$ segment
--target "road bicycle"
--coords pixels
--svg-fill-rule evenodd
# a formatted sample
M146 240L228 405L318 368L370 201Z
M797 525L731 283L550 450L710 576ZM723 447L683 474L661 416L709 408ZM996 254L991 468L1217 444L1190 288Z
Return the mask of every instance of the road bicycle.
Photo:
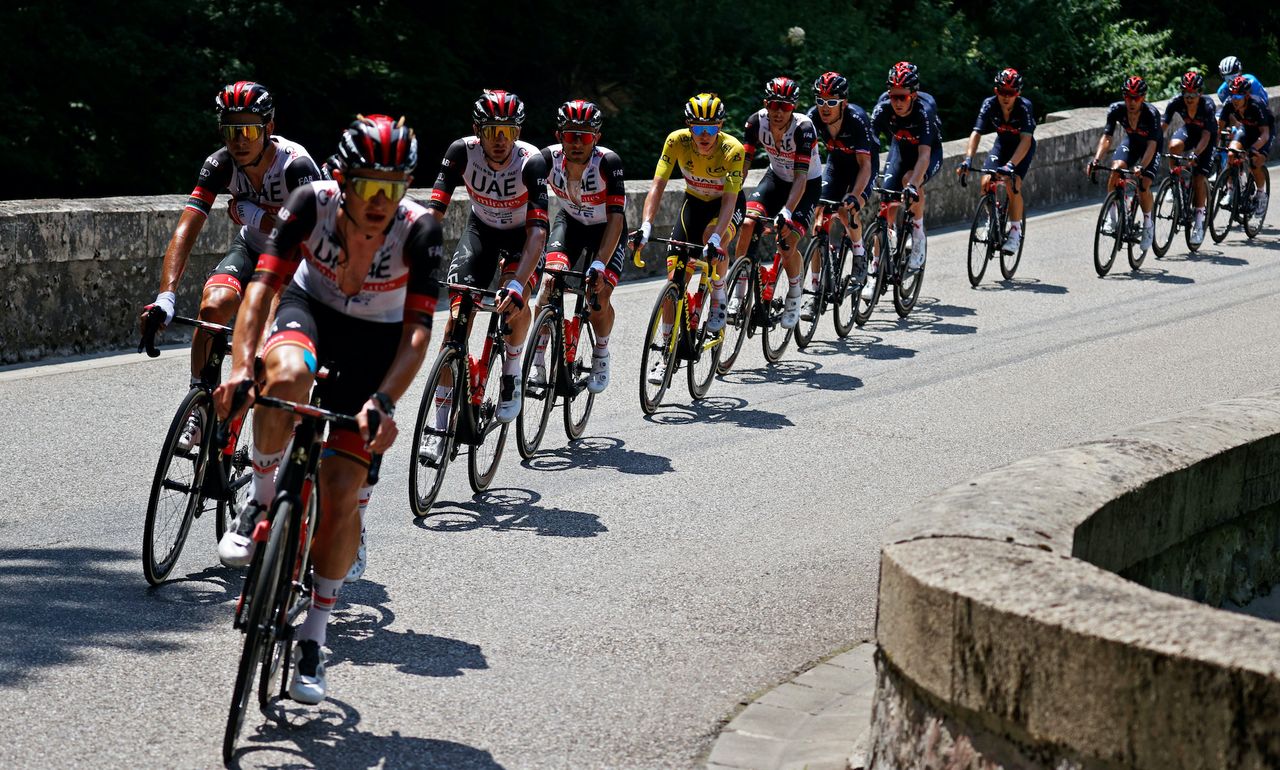
M760 333L763 353L767 362L774 363L780 359L789 343L794 329L782 329L781 318L785 310L788 285L783 267L783 255L777 244L775 223L760 217L755 227L746 254L730 267L726 279L730 294L725 331L725 344L716 368L717 374L725 375L731 370L741 351L745 339ZM767 265L760 256L762 242L767 244L773 239L772 258Z
M1153 212L1154 232L1152 248L1156 256L1162 258L1166 255L1179 228L1183 229L1187 248L1194 254L1202 244L1193 242L1192 237L1195 213L1193 182L1196 159L1195 154L1175 155L1167 155L1170 173L1157 188Z
M837 219L834 213L841 207L840 202L822 199L817 203L829 213L815 229L802 255L802 270L808 270L815 252L820 255L820 264L818 289L810 289L807 280L803 294L812 298L811 316L807 318L802 314L794 330L797 347L803 350L811 343L822 314L830 307L835 328L838 338L845 339L854 327L854 308L852 302L846 304L852 293L862 290L856 280L859 270L852 252L852 243L843 227L834 243L831 236L832 221Z
M1140 171L1122 168L1103 169L1095 166L1089 173L1091 183L1097 183L1096 175L1100 170L1122 177L1122 183L1109 192L1104 199L1096 224L1093 251L1095 269L1100 278L1107 275L1122 244L1127 246L1128 261L1132 270L1137 271L1146 257L1141 247L1143 224L1139 198Z
M993 177L986 186L978 202L970 229L967 264L969 280L973 288L979 285L989 263L998 253L1001 273L1005 280L1012 280L1019 265L1026 237L1026 224L1025 213L1020 223L1023 240L1019 242L1016 252L1006 252L1004 247L1009 235L1008 209L1009 205L1008 196L1010 188L1016 193L1018 188L1016 175L1007 173L999 169L982 170ZM960 177L961 185L967 187L967 174Z
M1225 146L1224 151L1228 159L1225 167L1221 169L1211 191L1207 216L1211 236L1215 244L1223 241L1234 224L1241 225L1248 239L1254 239L1261 230L1268 206L1256 206L1257 185L1250 168L1249 151ZM1269 204L1269 170L1263 165L1264 182Z
M668 268L671 278L665 283L656 300L647 327L640 365L639 394L642 412L652 415L658 408L679 363L684 361L690 395L695 401L705 396L717 371L727 328L713 333L708 330L705 308L711 299L713 276L710 264L701 258L703 246L693 243L654 237L653 242L667 244L672 252L668 259ZM658 382L653 382L651 368L652 361L663 361L664 367ZM633 256L633 263L641 269L646 265L637 249ZM662 329L664 318L671 318L668 334L664 337ZM697 273L695 280L690 280L689 271Z
M914 217L910 208L918 198L904 192L875 187L874 191L880 196L877 214L867 229L866 242L871 259L879 264L875 276L868 276L866 281L872 281L873 291L869 299L863 299L860 292L855 302L855 322L859 328L868 321L877 301L891 286L895 311L900 318L906 318L915 306L923 281L925 266L912 270L907 266L914 246ZM891 222L890 212L891 208L897 208Z
M212 404L212 392L221 382L223 361L230 346L232 327L176 315L171 322L200 329L210 337L209 351L198 381L191 386L174 416L164 440L149 494L144 526L142 563L144 575L149 584L158 585L167 579L177 562L194 520L210 510L214 512L215 542L221 538L233 517L237 515L245 502L242 493L252 478L248 431L242 431L243 418L237 418L231 425L232 440L223 450L213 447L213 436L221 425ZM138 351L145 350L150 357L160 356L154 340L165 318L162 310L154 307L147 315ZM198 444L187 445L183 440L187 427L194 420L200 431Z
M509 425L496 420L505 338L511 331L497 309L498 292L462 284L446 283L446 288L459 298L451 334L442 346L426 383L417 415L411 451L409 497L414 517L426 516L440 490L447 468L463 446L468 446L468 478L474 493L484 492L492 482L503 453ZM479 358L469 354L469 336L475 309L491 312ZM451 395L439 398L436 393L447 372L452 377ZM448 412L444 420L437 417L442 407Z
M324 410L318 403L301 403L260 395L255 404L289 412L299 418L278 473L278 491L271 504L268 516L257 524L251 536L256 545L235 610L233 625L244 637L223 739L223 759L230 764L256 679L259 706L264 715L274 699L288 699L288 679L296 621L311 605L311 543L320 513L318 475L326 426L358 431L355 417ZM251 382L239 385L232 398L233 415L245 404ZM382 456L372 454L366 484L377 484ZM372 410L367 412L369 435L376 435L381 415ZM230 437L226 424L218 430L215 446L222 446Z
M563 419L566 435L571 441L580 438L585 430L593 405L595 395L586 389L591 372L595 335L589 320L590 313L600 309L596 295L587 288L592 279L592 273L546 268L543 272L553 278L550 290L535 319L522 364L524 391L522 409L517 425L517 449L523 459L529 459L538 450L557 399L563 404ZM544 361L545 380L535 383L530 375L539 359ZM564 304L565 294L577 296L572 313L566 318ZM577 286L570 285L570 280L577 281Z

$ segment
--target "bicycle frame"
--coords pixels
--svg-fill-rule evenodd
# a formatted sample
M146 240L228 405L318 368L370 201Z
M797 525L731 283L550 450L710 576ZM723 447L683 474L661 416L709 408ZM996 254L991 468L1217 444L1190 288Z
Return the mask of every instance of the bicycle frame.
M590 313L601 309L596 296L587 287L588 273L547 268L543 271L554 279L547 299L543 306L551 309L562 329L562 360L565 366L557 368L557 372L554 395L567 398L576 397L582 388L575 389L571 372L576 363L577 348L583 326L589 323ZM577 296L573 312L566 317L564 310L564 294ZM580 279L583 284L582 288L568 286L568 279ZM534 345L539 344L539 340L534 340Z
M496 292L460 284L448 283L445 287L451 292L456 292L460 298L450 337L442 346L450 349L463 360L466 371L463 381L454 383L453 403L455 408L462 403L467 406L459 415L456 439L459 443L473 446L482 443L484 436L480 423L490 362L495 344L503 343L504 337L509 331L496 309ZM469 336L475 309L491 311L491 316L479 359L469 354Z

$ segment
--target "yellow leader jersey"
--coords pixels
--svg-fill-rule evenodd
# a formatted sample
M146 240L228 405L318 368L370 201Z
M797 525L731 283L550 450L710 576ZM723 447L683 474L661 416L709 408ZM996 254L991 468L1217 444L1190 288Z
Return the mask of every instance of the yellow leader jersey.
M685 180L688 194L705 201L717 200L726 194L736 197L743 184L742 168L745 151L740 141L721 130L717 136L718 142L716 148L710 156L703 156L697 152L690 129L686 128L674 131L668 135L655 171L655 177L670 178L674 168L678 167Z

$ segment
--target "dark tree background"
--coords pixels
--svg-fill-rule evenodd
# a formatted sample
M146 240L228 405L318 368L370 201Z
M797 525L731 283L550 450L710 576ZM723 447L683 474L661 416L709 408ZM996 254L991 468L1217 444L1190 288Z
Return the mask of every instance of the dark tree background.
M681 125L682 102L698 90L714 90L726 99L734 133L759 102L762 83L784 73L801 82L804 106L811 104L810 82L824 70L838 69L851 79L851 99L870 109L891 63L906 58L920 65L924 87L938 98L947 139L964 136L996 70L1011 65L1023 71L1037 114L1115 100L1119 83L1131 72L1147 76L1154 98L1170 95L1185 68L1196 65L1217 88L1216 62L1227 53L1237 55L1266 85L1280 83L1280 3L1152 3L1146 0L868 0L852 3L806 0L628 0L600 5L579 0L468 4L367 0L176 2L156 0L108 3L53 0L6 5L0 12L1 73L9 123L0 134L0 198L67 197L188 192L205 155L218 146L212 107L214 95L225 82L250 78L267 84L277 100L277 132L306 145L319 161L333 151L338 133L357 112L406 114L421 138L420 185L430 184L446 144L470 130L469 106L483 87L519 92L530 111L523 138L540 145L551 142L555 107L566 98L592 98L607 110L604 142L622 154L630 178L649 178L664 134Z

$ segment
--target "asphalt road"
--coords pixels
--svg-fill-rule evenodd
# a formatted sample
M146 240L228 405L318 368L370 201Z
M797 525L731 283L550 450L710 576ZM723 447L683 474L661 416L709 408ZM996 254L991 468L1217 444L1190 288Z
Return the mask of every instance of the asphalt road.
M435 514L415 522L407 506L407 440L391 451L369 513L370 559L366 579L344 591L331 632L330 701L317 708L285 707L281 725L251 713L242 735L241 765L298 767L657 768L698 766L735 703L788 677L795 668L873 633L879 540L888 525L916 500L987 468L1197 405L1274 386L1279 343L1280 245L1272 228L1251 244L1238 235L1190 260L1179 252L1134 274L1095 277L1090 255L1094 205L1033 217L1017 281L967 286L961 231L933 232L921 307L903 324L882 308L864 330L839 343L826 320L813 347L768 368L753 340L738 367L695 406L680 385L653 419L643 419L636 398L639 336L658 284L638 281L619 290L614 383L597 404L586 439L572 448L553 432L542 455L522 466L511 443L493 491L473 499L461 465L452 469ZM240 639L229 620L240 577L216 564L211 521L198 520L172 583L148 590L140 566L143 509L159 443L186 384L184 351L154 361L132 355L0 372L0 716L0 766L211 767L216 765ZM417 390L401 403L402 422L412 420Z

